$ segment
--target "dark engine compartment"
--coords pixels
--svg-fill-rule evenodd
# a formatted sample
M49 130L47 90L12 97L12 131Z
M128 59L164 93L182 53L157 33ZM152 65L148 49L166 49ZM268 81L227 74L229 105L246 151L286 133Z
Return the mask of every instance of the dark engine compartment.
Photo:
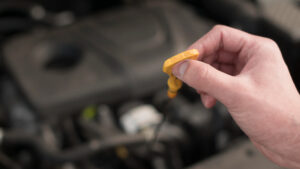
M185 49L217 24L226 24L256 34L272 38L279 44L294 80L299 90L300 84L299 71L300 55L300 1L296 0L281 1L255 0L187 0L179 1L173 0L155 1L139 0L85 1L29 0L7 1L0 1L0 29L1 69L0 94L1 98L0 109L0 168L11 169L31 168L52 169L60 168L67 169L127 168L132 169L180 169L193 165L233 147L242 139L246 138L230 117L225 107L218 103L213 109L205 109L198 95L190 88L186 86L181 90L178 97L167 105L166 86L167 77L161 70L165 59ZM156 144L151 147L151 138L156 126L167 111L168 119L162 127Z
M197 20L195 16L187 9L174 4L159 4L138 7L126 7L112 10L89 18L62 29L45 33L39 33L27 35L9 44L4 50L4 54L10 67L29 98L39 111L48 114L63 112L81 108L87 104L95 102L106 103L111 103L130 98L139 98L164 87L166 78L162 71L162 61L171 55L185 49L190 44L210 29L213 26L205 21Z

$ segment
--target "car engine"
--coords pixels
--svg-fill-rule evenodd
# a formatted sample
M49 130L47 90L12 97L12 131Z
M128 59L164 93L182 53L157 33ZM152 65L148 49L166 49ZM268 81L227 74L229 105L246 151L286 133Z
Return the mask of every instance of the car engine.
M224 159L231 164L236 163L235 156L239 156L234 150L242 151L254 161L265 157L251 158L255 153L248 144L242 146L248 139L235 123L223 105L219 103L211 109L204 108L197 93L188 86L184 86L175 99L168 103L166 82L168 77L162 71L163 62L169 57L187 49L187 47L206 33L216 24L225 24L252 33L274 39L279 45L298 89L300 85L299 71L300 56L300 0L213 0L209 1L201 0L115 0L107 1L85 0L2 0L0 4L0 77L0 169L29 169L33 168L48 169L156 169L213 168L212 164L216 164ZM163 118L165 112L169 115L160 130L157 141L153 143L153 134ZM255 168L264 168L260 162ZM226 168L219 164L215 168Z

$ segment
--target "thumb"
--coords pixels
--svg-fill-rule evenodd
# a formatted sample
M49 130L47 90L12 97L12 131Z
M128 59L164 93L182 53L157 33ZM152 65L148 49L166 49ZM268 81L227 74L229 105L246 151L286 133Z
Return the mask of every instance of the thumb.
M173 74L178 78L184 82L198 91L204 92L214 97L225 104L229 98L230 101L235 92L236 78L232 76L220 71L216 69L210 65L200 61L194 60L186 60L181 62L174 66L173 70Z

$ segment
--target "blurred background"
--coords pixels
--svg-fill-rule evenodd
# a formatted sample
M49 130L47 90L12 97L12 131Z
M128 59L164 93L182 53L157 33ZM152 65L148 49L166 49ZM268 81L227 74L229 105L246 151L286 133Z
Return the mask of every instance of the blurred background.
M210 110L204 108L199 97L193 89L185 86L173 101L166 105L166 84L167 76L162 73L162 64L165 59L182 51L217 24L225 24L255 34L270 37L278 43L298 89L300 84L300 0L112 0L108 1L94 0L0 0L0 169L7 169L164 169L199 168L203 169L256 168L279 168L267 160L256 151L230 117L225 107L219 103ZM168 113L168 118L161 128L156 144L151 144L155 127L161 122L164 113Z

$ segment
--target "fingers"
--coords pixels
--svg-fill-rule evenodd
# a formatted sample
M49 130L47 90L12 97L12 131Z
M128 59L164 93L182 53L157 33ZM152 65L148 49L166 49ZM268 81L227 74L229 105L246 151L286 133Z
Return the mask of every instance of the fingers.
M219 51L217 55L217 57L216 61L220 63L230 64L234 64L236 57L236 53L229 52L225 51Z
M192 60L188 60L178 64L173 69L173 74L186 83L197 90L207 93L207 95L201 95L203 102L206 107L214 106L215 98L224 103L234 94L236 89L235 86L239 84L238 78L233 77L238 74L241 69L253 54L254 49L257 38L255 36L230 27L218 25L192 45L189 49L196 49L200 52L198 61Z
M203 93L201 94L201 98L203 105L207 108L212 108L216 103L216 99L213 97L205 93Z
M222 50L221 50L217 51L217 52L210 55L204 55L202 54L201 60L199 57L198 60L200 60L206 63L211 64L214 62L224 63L228 64L232 64L236 62L238 57L237 56L236 57L237 53L229 52Z
M242 31L232 28L225 26L217 25L210 31L205 35L188 48L192 49L196 49L200 50L198 51L203 55L199 56L199 60L202 60L205 56L214 55L220 50L225 51L231 53L238 53L239 56L247 56L245 52L248 49L247 46L253 46L251 45L255 42L254 37L254 36ZM221 59L225 59L227 62L226 57L221 57ZM233 59L229 57L228 60L233 60ZM210 56L208 60L212 58Z
M215 62L211 64L214 68L230 75L235 75L236 73L236 66L232 64L228 64L224 63Z
M218 68L219 70L230 75L235 75L236 74L236 70L235 65L227 64L220 64Z
M211 108L216 104L216 100L215 98L211 96L206 93L199 91L196 92L201 96L202 104L207 108Z
M219 71L210 65L202 62L200 61L191 60L187 60L185 61L180 63L176 65L173 69L173 74L177 77L182 80L190 86L194 88L198 91L200 91L204 92L213 97L221 101L226 99L230 94L231 96L233 89L234 91L234 87L233 83L237 80L234 79L234 77L220 71ZM204 100L207 100L207 99L204 98ZM212 100L213 99L208 99L208 100Z

